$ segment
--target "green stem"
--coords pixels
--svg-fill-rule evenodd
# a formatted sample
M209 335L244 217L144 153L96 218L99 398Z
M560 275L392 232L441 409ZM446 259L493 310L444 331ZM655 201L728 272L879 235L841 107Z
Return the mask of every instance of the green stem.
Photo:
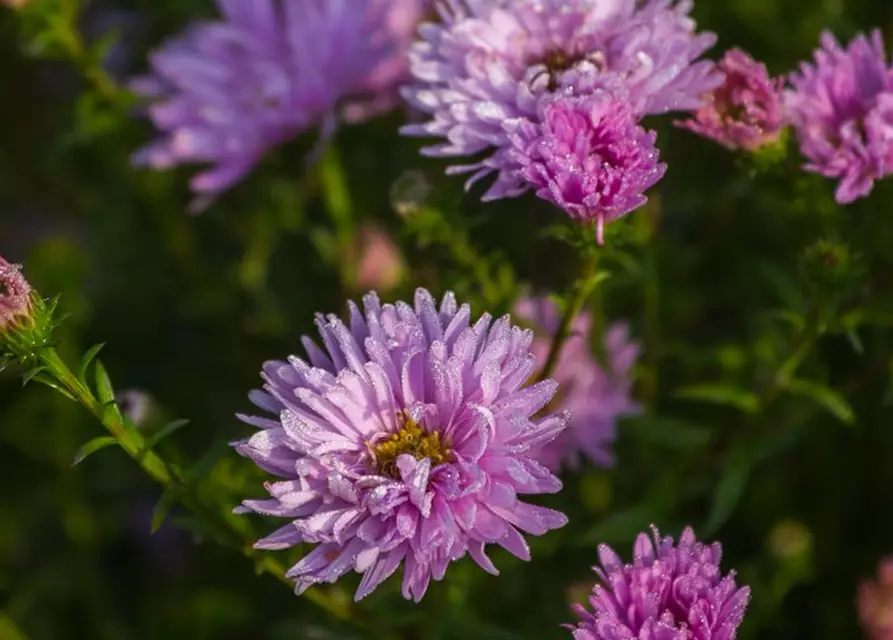
M562 348L570 333L574 321L582 309L596 282L595 277L598 263L597 254L593 249L587 248L582 264L580 275L574 283L566 303L566 308L558 329L553 337L545 364L538 378L540 380L544 380L550 377L557 363Z
M253 547L253 539L235 527L217 511L206 504L172 472L173 468L148 447L145 439L141 433L127 424L116 407L105 405L98 400L87 386L73 374L54 349L46 348L41 351L41 361L71 395L103 424L125 452L133 458L147 474L169 491L173 492L183 505L195 514L222 540L226 541L227 545L237 549L246 557L255 561L258 568L269 573L285 585L294 586L286 576L286 569L277 561L268 555L261 555ZM348 606L337 601L328 594L318 589L309 589L303 596L337 618L359 624L351 618L351 612Z

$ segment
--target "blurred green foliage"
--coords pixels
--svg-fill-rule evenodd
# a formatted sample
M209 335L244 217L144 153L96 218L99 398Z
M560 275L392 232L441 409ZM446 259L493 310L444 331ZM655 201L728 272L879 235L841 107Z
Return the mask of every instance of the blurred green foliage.
M858 638L854 587L893 546L893 431L889 426L893 345L893 220L887 210L893 184L879 184L871 197L845 208L834 205L830 182L801 173L795 148L770 158L739 158L662 120L654 120L668 172L648 206L611 227L600 265L610 273L590 301L599 323L627 318L645 348L635 391L648 410L620 429L617 467L567 476L564 492L548 501L571 514L570 526L533 542L530 564L495 551L501 577L489 577L467 560L455 565L418 606L403 601L393 580L355 608L357 617L375 622L372 633L334 620L224 547L198 543L207 537L176 505L154 536L149 531L160 492L121 451L107 447L72 468L79 447L104 432L84 410L44 387L21 388L14 366L0 375L0 638L12 640L163 638L219 639L362 638L389 632L408 639L568 638L569 602L583 598L592 582L597 543L611 543L627 558L634 535L652 522L673 535L690 522L701 536L723 541L726 568L734 568L755 593L740 638ZM247 432L233 414L245 410L262 361L297 352L316 311L341 312L346 298L359 296L356 241L361 227L373 221L394 236L411 269L387 297L407 297L415 286L454 290L481 311L505 312L523 287L565 293L578 261L563 216L532 197L484 205L443 174L443 164L418 156L419 142L396 137L402 114L342 130L320 165L308 169L302 159L314 141L302 138L272 153L251 176L200 217L187 215L186 171L151 173L132 169L127 158L152 132L135 116L120 79L144 69L145 53L165 36L212 10L210 0L99 0L86 7L74 0L35 0L39 8L0 16L0 255L24 263L30 280L45 294L61 294L60 352L73 363L94 343L104 342L103 360L118 388L143 390L158 408L145 428L150 433L179 416L191 421L158 444L159 452L187 467L204 459L199 489L226 509L260 490L263 475L224 446ZM875 0L698 0L694 13L701 26L720 34L715 52L741 45L779 74L809 57L825 27L843 38L877 26L893 37L893 5ZM103 11L127 18L120 29L85 37ZM338 603L349 600L356 579L348 577L330 593ZM272 528L270 522L251 521L257 533Z

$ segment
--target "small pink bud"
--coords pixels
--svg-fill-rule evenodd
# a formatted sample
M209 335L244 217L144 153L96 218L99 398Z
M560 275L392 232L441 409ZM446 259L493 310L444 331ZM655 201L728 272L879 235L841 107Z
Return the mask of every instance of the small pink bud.
M5 332L13 325L21 321L30 319L32 315L31 288L22 274L19 266L8 262L0 256L0 332Z
M357 286L362 289L392 289L401 281L404 270L403 259L398 248L390 237L378 227L370 225L361 229L359 236L360 247L357 274Z

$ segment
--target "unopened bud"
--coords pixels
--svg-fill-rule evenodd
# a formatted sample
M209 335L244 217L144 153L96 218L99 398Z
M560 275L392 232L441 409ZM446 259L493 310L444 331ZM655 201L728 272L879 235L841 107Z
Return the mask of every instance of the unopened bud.
M18 325L31 323L33 312L31 287L22 274L20 266L8 262L0 256L0 334L6 333Z

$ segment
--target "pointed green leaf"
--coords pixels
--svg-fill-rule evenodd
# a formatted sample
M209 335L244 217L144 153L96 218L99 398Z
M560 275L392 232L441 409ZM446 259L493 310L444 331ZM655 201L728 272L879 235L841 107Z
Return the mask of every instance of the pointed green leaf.
M787 382L786 389L791 393L808 397L821 406L845 424L850 425L855 421L854 411L846 399L836 391L822 384L804 380L794 379Z
M734 407L745 413L755 413L759 408L759 399L757 395L747 390L719 383L715 384L694 385L680 389L674 394L679 398L706 402Z
M110 404L115 402L114 390L107 372L103 364L99 360L96 363L96 384L97 396L101 403L106 404Z
M31 382L34 378L47 369L43 364L32 369L23 375L23 380L22 385L24 386Z
M107 447L119 444L114 437L108 436L101 436L91 440L79 448L75 455L72 463L72 467L76 466L82 462L89 456L98 451Z
M600 522L576 540L576 546L589 546L601 544L612 544L634 538L635 534L648 526L657 517L652 504L641 504L615 512Z
M736 449L730 456L725 466L723 475L715 489L713 496L711 509L706 528L705 535L713 535L728 519L732 514L743 496L752 470L752 458L747 450Z
M181 419L170 422L160 429L149 438L146 443L146 449L151 450L160 442L181 428L189 424L191 420L185 419Z
M152 518L150 528L150 533L153 534L157 532L163 524L171 508L176 501L177 496L174 490L168 488L162 495L158 502L153 509Z
M694 450L704 446L711 440L711 430L706 426L683 420L658 416L644 416L639 418L630 419L625 422L624 429L632 433L636 442L653 444L680 451Z
M104 346L104 343L100 343L90 348L85 354L82 359L79 370L79 380L86 385L86 376L89 366Z
M35 382L51 388L65 396L71 400L77 401L75 397L55 379L50 377L42 372L39 372L31 379Z

